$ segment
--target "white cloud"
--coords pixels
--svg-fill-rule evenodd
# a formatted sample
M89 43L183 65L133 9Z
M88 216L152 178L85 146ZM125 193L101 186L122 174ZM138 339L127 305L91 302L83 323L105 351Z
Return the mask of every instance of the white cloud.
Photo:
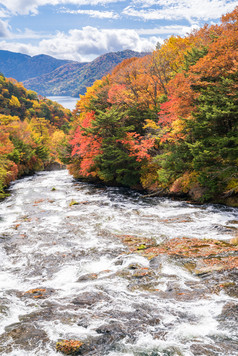
M4 41L0 42L1 49L24 53L29 55L46 54L62 59L68 59L80 61L89 61L104 53L129 49L141 52L144 51L152 51L155 47L160 38L156 36L152 36L148 38L141 37L135 30L125 29L102 29L100 30L94 27L86 26L82 30L74 29L70 30L67 34L60 32L50 38L41 40L37 45L28 44L24 44L14 41L10 42Z
M17 30L19 31L16 33L11 33L9 37L12 41L12 39L16 39L21 40L21 39L26 40L33 40L40 39L38 40L45 38L52 38L52 35L44 31L39 31L37 32L32 30L28 28L25 28L24 31Z
M84 14L94 18L98 18L100 19L104 18L111 19L118 19L119 17L120 16L113 11L106 11L88 10L72 10L63 8L63 9L60 10L61 13L78 14Z
M40 54L35 50L38 48L36 48L30 44L25 44L17 42L12 42L2 41L1 40L0 45L1 50L6 50L14 52L26 54L31 55L35 55Z
M231 11L238 5L238 1L228 0L168 0L134 0L133 2L134 6L128 6L123 10L123 14L133 17L139 18L145 20L177 20L186 19L192 22L195 20L202 20L207 21L213 19L218 19L224 14Z
M116 51L127 49L132 49L138 51L146 51L151 50L154 48L157 41L153 38L147 39L141 38L135 30L119 29L104 29L100 30L94 27L87 26L80 30L76 29L70 30L68 34L58 33L56 37L51 39L41 41L39 45L44 52L48 51L49 54L54 55L57 53L59 58L67 58L76 59L87 60L88 57L93 55L97 56L105 52Z
M8 23L6 21L0 20L0 38L5 38L10 36L10 31Z
M89 5L91 6L111 4L121 2L125 2L128 6L124 9L123 14L128 16L135 17L145 20L154 20L165 19L169 20L182 19L200 19L204 20L217 19L223 14L231 11L238 5L238 1L234 0L0 0L0 17L6 16L7 12L14 14L38 14L38 8L45 5L50 5L54 6L61 5L74 5L78 6Z
M0 8L0 18L5 18L9 17L9 12L5 9L1 8L3 9Z
M81 6L84 5L104 5L110 3L115 3L120 2L126 0L0 0L0 4L2 4L3 5L5 9L9 10L12 14L36 14L38 13L38 9L40 6L49 5L54 5L52 6L70 4Z
M190 33L194 30L199 28L199 26L197 25L186 26L180 25L166 25L168 26L163 26L156 28L151 28L147 29L143 28L139 29L136 30L139 35L155 35L153 36L162 35L178 35L182 36Z

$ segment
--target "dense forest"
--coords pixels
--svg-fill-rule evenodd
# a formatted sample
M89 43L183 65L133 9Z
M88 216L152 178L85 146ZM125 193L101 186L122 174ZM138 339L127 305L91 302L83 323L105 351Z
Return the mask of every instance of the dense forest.
M27 90L19 83L12 79L6 79L1 73L0 78L0 198L5 196L4 188L13 180L24 175L43 169L52 162L59 161L61 157L66 146L66 135L68 131L71 118L71 112L55 102L46 99L38 96L34 91Z
M108 184L116 184L136 188L143 188L158 194L169 194L184 197L188 196L198 202L214 201L237 205L238 181L237 167L238 159L238 139L237 135L238 105L238 7L232 12L223 16L220 25L205 26L184 37L170 37L150 55L140 58L127 59L117 66L112 73L95 82L77 104L70 141L72 150L69 170L75 177L102 181Z
M0 193L14 178L42 169L50 162L61 160L68 165L70 172L77 178L103 182L112 185L121 185L133 188L147 190L153 194L172 195L180 197L188 197L198 202L214 201L237 205L238 183L238 139L237 135L238 105L238 6L234 11L222 17L219 25L205 26L184 37L170 37L151 54L140 58L128 58L114 68L113 72L96 81L79 100L72 116L69 110L28 90L14 80L0 75Z

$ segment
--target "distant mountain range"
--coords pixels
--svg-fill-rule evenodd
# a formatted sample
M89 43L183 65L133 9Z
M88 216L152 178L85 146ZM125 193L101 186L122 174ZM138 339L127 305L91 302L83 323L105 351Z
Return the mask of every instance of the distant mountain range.
M2 50L0 50L0 72L6 77L12 77L18 81L22 81L48 73L63 65L73 62L68 60L59 60L47 55L39 55L32 57L28 55Z
M87 87L92 85L95 80L100 79L111 71L114 67L125 59L133 57L142 57L149 53L141 53L130 50L126 50L118 52L112 52L100 56L91 62L82 63L74 61L56 59L47 55L38 55L33 57L23 54L0 50L0 72L2 72L5 77L11 77L22 82L27 89L31 89L44 96L59 95L66 95L78 97L80 94L84 94Z

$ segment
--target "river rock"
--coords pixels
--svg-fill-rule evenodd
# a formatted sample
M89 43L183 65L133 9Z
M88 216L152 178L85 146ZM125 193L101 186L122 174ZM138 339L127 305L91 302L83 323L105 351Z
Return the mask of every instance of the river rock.
M219 317L217 318L221 321L225 322L226 324L230 322L231 326L237 324L238 322L238 303L236 302L229 302L225 304Z
M203 275L200 276L204 286L212 293L218 293L221 291L223 291L231 297L233 298L237 298L238 296L238 270L236 269L232 269L230 270L225 270L217 272L207 273Z
M45 345L50 342L47 335L45 331L39 328L32 323L15 323L5 328L5 333L1 335L1 341L10 344L9 348L14 350L17 347L28 351L34 349L38 344Z
M7 315L8 311L9 311L9 307L7 306L8 302L7 299L3 298L1 298L0 305L0 315L2 314Z
M96 273L91 273L83 275L78 278L77 282L85 282L97 279L98 278L98 274Z
M104 300L109 300L109 298L105 293L101 292L83 292L77 297L72 300L73 304L84 307L91 306L95 304Z
M200 356L210 356L219 355L221 350L221 349L214 345L204 344L193 344L192 346L191 344L190 350L192 351L193 355Z
M48 288L33 288L35 289L31 289L23 293L22 294L23 298L24 297L39 299L44 299L48 297L53 293L54 293L54 289Z
M154 257L150 260L149 264L150 266L150 267L158 271L159 270L160 270L163 264L167 258L165 258L167 257L163 255L159 255Z
M112 334L119 334L123 336L125 336L126 335L125 328L123 324L124 323L112 321L110 324L104 324L96 329L96 332L100 334L107 334L105 335Z

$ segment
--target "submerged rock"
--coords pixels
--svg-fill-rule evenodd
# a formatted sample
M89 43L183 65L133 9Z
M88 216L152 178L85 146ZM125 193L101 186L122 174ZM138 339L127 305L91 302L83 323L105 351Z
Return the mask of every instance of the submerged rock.
M221 350L221 349L214 345L204 344L195 344L191 345L190 349L193 353L193 355L200 356L210 356L219 355Z
M202 279L202 284L209 292L218 294L222 291L223 291L228 295L233 298L237 298L238 296L238 269L234 268L229 270L215 271L213 272L200 275L201 281Z
M173 258L177 258L184 259L184 263L193 261L193 271L196 275L218 271L227 270L235 268L238 268L238 246L222 241L210 239L203 240L196 238L176 238L168 240L161 244L156 245L154 241L150 239L144 239L126 235L124 236L120 236L121 240L130 248L130 251L139 253L143 256L153 261L156 258L161 255L167 255ZM142 249L138 248L142 243L147 247ZM190 266L190 272L192 267Z
M116 237L118 237L120 238L122 242L126 244L130 249L131 252L136 251L142 252L147 249L150 248L154 247L157 245L155 239L151 238L146 238L130 235L120 235Z
M221 315L220 313L219 319L225 321L226 323L229 322L234 322L234 324L237 324L238 322L238 303L236 302L231 301L231 302L226 303L222 310Z

